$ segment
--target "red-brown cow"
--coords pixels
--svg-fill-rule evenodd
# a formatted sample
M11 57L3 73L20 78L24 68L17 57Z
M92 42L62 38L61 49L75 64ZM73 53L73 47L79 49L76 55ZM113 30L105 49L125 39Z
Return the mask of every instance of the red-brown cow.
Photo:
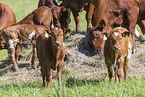
M16 18L14 13L10 7L6 4L2 3L0 3L0 30L2 30L4 28L16 23ZM0 50L3 49L7 49L7 47L1 35L1 31L0 34Z
M44 27L46 26L38 25L22 24L20 25L14 25L6 28L2 30L2 35L4 39L5 40L8 47L8 50L9 56L13 64L16 71L19 71L19 69L17 65L17 63L15 59L15 48L18 43L18 45L23 44L21 45L26 44L32 43L33 47L33 54L31 63L34 67L35 69L37 68L36 65L37 58L36 49L36 38L41 34L46 31L48 31L48 28Z
M127 75L129 67L129 60L131 56L132 50L132 40L131 33L125 28L119 27L114 28L112 31L111 31L109 36L107 40L106 41L104 49L104 52L105 62L107 66L108 70L109 78L112 83L112 81L114 73L115 70L115 81L117 82L119 77L119 81L121 82L122 78L122 72L124 69L124 79L127 80Z
M48 87L51 88L52 84L52 78L53 70L57 70L57 77L59 81L62 80L62 71L64 64L65 51L65 47L63 43L63 30L60 28L56 27L49 33L47 34L50 34L50 37L45 37L45 33L44 33L37 38L36 44L37 54L41 68L41 72L43 81L43 86L47 86L46 82L48 82ZM61 83L60 85L62 86Z
M86 3L89 1L81 0L62 0L62 5L66 7L66 8L70 8L73 14L76 25L76 31L80 31L79 24L80 19L79 16L79 12L80 12L84 10L86 10L86 14L87 26L87 30L90 26L91 28L91 22L92 16L94 9L94 5L90 3Z
M132 32L133 48L133 53L135 53L135 50L136 46L134 37L135 35L135 27L138 21L139 23L141 20L145 20L145 16L144 18L145 12L145 0L106 0L108 1L104 0L84 0L85 3L85 1L93 3L97 9L96 14L96 18L97 18L95 22L96 22L96 26L99 26L99 22L102 20L105 20L107 24L111 25L112 26L119 20L115 19L115 21L111 14L114 14L115 16L123 19L121 24L121 26L122 26L128 29L131 34ZM117 14L120 13L121 13L121 15Z

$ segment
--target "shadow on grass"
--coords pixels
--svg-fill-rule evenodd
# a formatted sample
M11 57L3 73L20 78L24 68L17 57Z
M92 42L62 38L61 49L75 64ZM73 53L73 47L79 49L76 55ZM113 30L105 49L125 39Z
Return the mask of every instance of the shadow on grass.
M10 59L11 58L7 58L7 59L0 61L0 75L1 77L3 73L6 73L11 71L15 72L14 66L13 65ZM18 65L19 69L25 68L29 70L30 69L32 69L32 67L28 61L23 62L23 63L19 61Z
M69 87L70 88L74 86L82 86L90 84L96 85L98 83L104 81L107 76L106 74L104 77L97 79L91 79L87 80L87 79L80 80L73 77L68 78L68 80L66 82L66 87Z

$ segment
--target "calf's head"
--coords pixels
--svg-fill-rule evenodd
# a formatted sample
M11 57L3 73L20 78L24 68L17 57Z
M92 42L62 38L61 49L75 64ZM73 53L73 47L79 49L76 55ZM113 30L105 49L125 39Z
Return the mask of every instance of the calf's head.
M124 38L128 39L128 38L130 34L130 33L126 28L118 27L117 27L113 29L110 34L108 38L110 41L111 48L116 51L120 50L122 45L121 46L123 39Z
M63 30L59 27L54 27L54 29L52 30L50 34L51 36L51 40L53 51L54 57L55 55L57 59L58 58L61 52L61 48L63 45Z

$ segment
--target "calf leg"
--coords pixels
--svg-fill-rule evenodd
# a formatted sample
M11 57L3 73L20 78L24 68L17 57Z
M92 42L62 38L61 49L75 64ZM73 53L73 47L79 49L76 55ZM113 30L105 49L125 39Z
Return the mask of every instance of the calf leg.
M113 66L111 64L107 64L108 71L109 77L110 82L112 83L112 81L114 74Z
M9 54L9 56L13 64L16 71L19 71L19 69L15 60L15 48L9 48L8 52Z
M64 61L62 61L62 65L61 63L57 68L57 79L60 86L60 89L62 89L62 72L64 64Z
M47 79L46 77L48 84L47 82L48 86L49 90L52 86L52 79L53 71L50 67L48 71L47 70L48 74L47 72Z
M18 59L20 51L20 45L18 43L16 46L16 61L18 64Z
M37 47L33 46L33 54L31 62L31 66L32 65L34 69L37 69L37 55L36 48Z
M119 80L119 82L122 82L122 72L124 64L124 58L122 58L122 60L118 66L118 75L117 73Z
M46 81L46 72L44 67L41 61L39 61L39 63L41 67L41 73L43 82L43 86L46 87L47 86Z
M129 68L129 58L126 58L124 66L124 80L127 80L127 75Z

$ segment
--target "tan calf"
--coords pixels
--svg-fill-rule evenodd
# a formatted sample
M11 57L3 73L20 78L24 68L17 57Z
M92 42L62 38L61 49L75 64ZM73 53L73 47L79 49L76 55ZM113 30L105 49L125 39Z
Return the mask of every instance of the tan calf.
M47 28L45 26L39 25L35 25L23 24L21 25L16 25L8 27L2 30L2 35L4 39L5 40L8 47L8 50L9 56L14 66L16 71L19 71L19 69L16 62L15 57L15 48L17 44L27 44L32 43L33 47L33 54L31 64L34 65L35 70L36 68L36 63L37 59L36 50L36 38L41 34L46 31L47 31Z
M109 36L107 40L106 41L104 49L104 53L105 61L106 64L108 69L109 77L110 81L112 82L113 77L114 73L115 70L115 81L118 81L118 76L119 78L120 83L122 80L122 71L124 71L124 77L125 81L127 78L127 74L129 67L129 60L131 56L132 50L132 38L130 32L126 29L121 27L117 27L115 28L111 31Z
M57 70L57 77L60 82L62 79L62 71L64 64L65 51L65 47L63 43L63 32L61 28L56 27L49 33L50 35L49 37L45 37L45 33L44 33L37 38L36 42L37 54L41 68L41 72L43 81L43 86L47 86L46 82L48 83L48 87L51 88L52 84L52 78L53 70ZM62 86L61 83L60 86Z

